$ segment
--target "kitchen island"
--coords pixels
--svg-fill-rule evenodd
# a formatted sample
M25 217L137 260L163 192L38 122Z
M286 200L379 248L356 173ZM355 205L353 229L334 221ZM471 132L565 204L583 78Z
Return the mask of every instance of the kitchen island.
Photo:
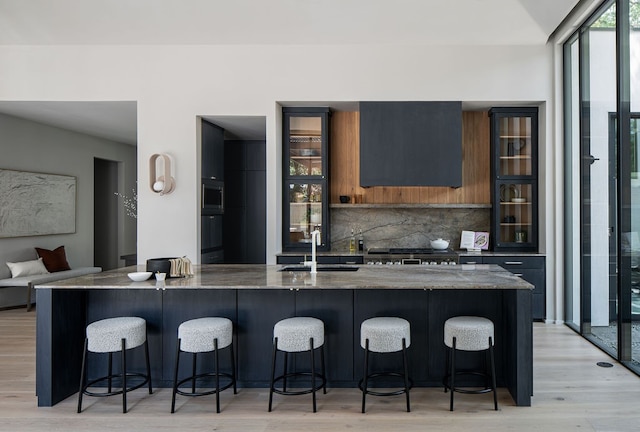
M37 287L37 308L36 389L39 406L51 406L77 392L85 327L89 323L103 318L126 315L143 317L147 322L153 387L171 387L178 324L186 320L206 316L224 316L234 321L234 340L237 351L238 380L241 387L268 387L273 325L281 319L293 316L314 316L324 321L328 385L336 387L355 387L362 374L363 353L359 339L359 327L362 320L375 316L399 316L411 323L411 345L408 350L410 373L416 386L440 386L445 368L446 351L443 342L443 327L447 318L458 315L478 315L492 319L496 328L495 344L498 385L507 387L517 405L530 406L532 391L532 354L531 285L496 265L421 266L359 266L357 271L321 271L315 275L300 271L281 271L281 266L255 265L195 265L195 276L187 278L171 278L162 283L154 281L132 282L125 274L145 267L130 267L43 285ZM103 374L106 362L94 362L88 377ZM394 367L400 359L386 358L377 364L381 367ZM461 356L462 366L475 364L478 358ZM143 354L133 351L130 364L137 364Z

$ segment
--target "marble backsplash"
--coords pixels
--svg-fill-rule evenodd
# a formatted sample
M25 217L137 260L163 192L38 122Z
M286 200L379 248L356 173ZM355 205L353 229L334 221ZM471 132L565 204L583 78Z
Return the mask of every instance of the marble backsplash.
M360 228L363 233L365 248L408 247L430 247L430 241L438 238L442 238L450 241L450 248L459 249L461 230L480 231L490 231L490 208L450 208L350 207L331 208L331 250L335 252L349 251L349 239L353 227L357 240Z

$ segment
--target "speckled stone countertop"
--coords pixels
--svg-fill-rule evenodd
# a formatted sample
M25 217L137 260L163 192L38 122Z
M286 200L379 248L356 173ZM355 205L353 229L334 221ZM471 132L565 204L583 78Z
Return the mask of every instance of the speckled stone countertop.
M58 289L115 289L119 288L142 289L295 289L467 289L534 289L531 284L496 265L420 266L377 266L363 265L356 271L320 271L315 275L300 271L279 271L284 266L276 265L239 265L210 264L194 266L194 276L186 278L169 278L164 282L157 282L152 278L143 282L133 282L126 276L129 272L146 270L144 265L133 266L41 285L35 288Z

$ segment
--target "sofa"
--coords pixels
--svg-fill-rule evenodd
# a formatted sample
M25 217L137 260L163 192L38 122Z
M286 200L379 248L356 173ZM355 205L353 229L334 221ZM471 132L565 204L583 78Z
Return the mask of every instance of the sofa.
M67 265L53 269L49 266L39 274L34 274L20 275L12 278L13 272L19 273L16 269L15 264L21 265L30 263L38 265L34 262L42 259L34 248L17 251L2 251L0 257L0 288L21 287L25 287L27 292L26 303L27 311L30 311L32 307L32 290L36 285L48 283L62 280L94 273L101 273L102 267L83 267L71 268L67 264L63 246L52 251L48 251L43 249L37 249L43 253L43 255L49 252L56 252L53 256L62 257L63 261ZM9 264L14 268L10 269ZM58 268L66 268L61 270Z

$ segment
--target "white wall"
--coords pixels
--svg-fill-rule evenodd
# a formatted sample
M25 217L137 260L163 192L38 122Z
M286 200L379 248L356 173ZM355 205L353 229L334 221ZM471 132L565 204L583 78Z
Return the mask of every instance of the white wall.
M124 176L123 191L128 192L135 186L136 158L135 147L128 145L73 132L5 115L0 114L0 168L74 176L76 177L76 233L70 234L8 238L0 238L0 265L3 269L2 277L11 277L4 262L36 258L34 247L52 249L64 244L69 263L72 268L93 265L94 237L94 174L94 157L121 162ZM135 220L125 222L124 234L119 245L121 254L135 250ZM15 293L3 288L0 292L0 307L15 304L11 299ZM18 304L24 303L25 297L24 289L19 289Z
M361 46L112 46L0 47L0 100L134 100L138 102L138 177L139 187L138 263L152 257L188 255L194 262L199 260L198 210L199 154L197 148L196 115L258 115L267 117L267 260L273 264L280 249L280 121L277 102L388 100L454 100L487 102L487 106L505 103L549 103L552 98L552 46ZM152 193L147 186L149 156L158 151L174 155L176 186L175 193L161 197ZM551 145L551 130L541 130L541 145ZM554 183L546 181L541 192L542 200L553 191ZM543 110L543 115L549 118L553 113ZM541 124L550 125L549 119L542 119ZM546 166L542 173L553 173Z

